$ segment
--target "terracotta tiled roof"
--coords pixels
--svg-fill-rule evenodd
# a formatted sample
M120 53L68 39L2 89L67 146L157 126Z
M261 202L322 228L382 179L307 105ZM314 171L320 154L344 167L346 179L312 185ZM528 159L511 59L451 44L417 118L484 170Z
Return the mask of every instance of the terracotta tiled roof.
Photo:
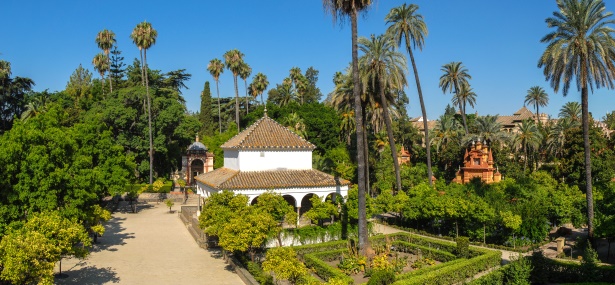
M514 113L515 119L521 121L527 119L532 119L534 116L534 114L528 109L524 106L516 112Z
M509 125L513 125L514 124L513 122L515 118L515 116L498 116L497 120L496 121L500 123L503 126Z
M255 122L255 123L226 142L220 147L223 149L316 149L315 145L307 141L272 119L266 115Z
M287 170L255 171L243 172L225 168L220 168L210 172L201 174L195 177L196 180L205 184L213 188L224 190L253 189L289 188L306 187L320 187L342 185L350 185L349 181L339 178L338 179L328 174L315 170Z

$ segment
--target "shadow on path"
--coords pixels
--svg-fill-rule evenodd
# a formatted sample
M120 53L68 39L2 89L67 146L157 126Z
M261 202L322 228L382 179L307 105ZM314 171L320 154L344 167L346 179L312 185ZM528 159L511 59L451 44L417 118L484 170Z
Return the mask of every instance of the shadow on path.
M65 272L67 273L62 277L56 277L55 282L57 284L71 284L90 285L110 283L120 283L120 279L117 274L113 269L109 267L105 268L98 268L94 266L89 266L78 269Z
M110 247L119 246L126 244L125 239L134 239L134 233L130 233L122 232L127 229L121 226L123 222L127 218L114 217L105 224L105 234L97 239L97 243L92 246L91 252L97 252L105 250L113 251L117 250Z

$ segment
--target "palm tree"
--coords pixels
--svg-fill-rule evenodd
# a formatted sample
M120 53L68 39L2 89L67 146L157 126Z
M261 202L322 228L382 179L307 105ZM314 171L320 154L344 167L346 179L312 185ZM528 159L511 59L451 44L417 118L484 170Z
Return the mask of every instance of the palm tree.
M371 39L363 38L359 38L359 48L364 54L359 60L359 65L362 72L361 76L364 87L371 86L371 90L379 93L379 97L382 113L388 136L388 140L392 155L396 177L397 186L397 190L401 191L401 183L400 168L397 157L397 152L393 136L392 125L391 119L388 111L388 107L385 92L393 90L402 90L406 83L405 73L407 64L404 56L395 50L395 44L390 37L381 35L376 37L372 35Z
M95 70L100 74L102 83L102 92L104 96L104 77L105 73L109 70L108 59L106 55L102 53L98 53L93 59L92 63L94 67Z
M404 2L400 7L393 8L385 18L388 24L393 24L387 28L387 33L395 39L398 46L401 46L402 38L405 39L405 46L410 58L412 65L423 119L425 143L426 146L430 146L427 115L422 93L422 90L419 78L418 71L411 46L422 50L425 36L427 36L428 31L422 15L417 12L419 7L413 3L407 6ZM432 186L432 173L430 147L426 147L427 167L428 173L428 181Z
M228 51L223 55L224 59L226 68L230 70L233 74L234 79L235 95L235 117L238 130L240 130L239 113L239 104L238 89L237 78L242 68L244 54L236 49Z
M258 72L253 79L254 88L255 88L257 94L260 94L261 98L261 104L265 104L264 103L262 96L263 93L267 88L269 84L267 77L262 73Z
M456 142L459 143L462 132L462 125L461 127L456 119L452 116L446 115L442 115L437 122L436 125L431 133L432 138L431 143L435 145L438 152L444 144L444 146L452 142Z
M588 237L593 243L594 233L594 215L592 183L589 132L588 94L590 89L603 87L614 88L613 79L615 71L615 42L613 25L615 20L611 19L612 13L605 10L605 4L600 0L557 0L559 11L553 13L553 17L546 19L547 27L556 29L542 38L541 42L548 44L538 63L538 67L544 67L544 74L557 94L561 83L563 95L567 95L571 82L576 78L577 89L581 91L582 121L584 144L588 230Z
M492 144L496 142L502 143L506 143L509 138L508 133L502 130L501 123L497 122L498 115L493 116L489 115L485 116L481 116L476 119L475 124L477 132L477 136L475 139L479 140L484 139Z
M582 113L582 109L581 104L575 101L571 101L564 104L560 110L559 114L557 115L561 118L567 118L575 122L581 122Z
M526 119L521 122L518 126L519 130L514 136L513 141L514 145L522 149L524 153L524 173L528 163L530 150L536 150L540 145L542 141L542 135L539 130L537 126L533 120Z
M146 91L148 112L149 140L150 148L149 150L150 162L149 185L153 184L153 166L154 156L152 128L151 104L151 100L149 92L148 71L146 51L156 43L157 31L152 27L151 23L145 21L138 24L133 31L130 37L137 46L144 56L142 57L143 63L143 72L145 80Z
M220 103L219 84L219 79L220 75L224 72L224 63L219 59L215 58L210 61L207 67L207 69L210 73L216 82L217 95L218 99L218 110L219 132L222 133L221 117L220 112Z
M470 86L469 83L465 82L467 83L462 84L460 89L458 93L453 94L452 101L453 105L458 105L462 107L461 112L462 114L466 114L466 108L467 104L474 108L476 101L477 94L476 96L476 94Z
M364 139L364 132L363 127L364 125L361 104L361 91L359 78L357 34L357 21L358 13L368 9L372 2L371 0L323 0L323 6L326 12L331 14L334 22L339 18L349 17L351 24L352 68L352 81L354 85L353 90L355 117L357 128L356 134L357 138L358 184L358 243L359 249L362 254L366 254L369 247L369 243L367 229L366 204L366 188L367 190L366 178L365 151L366 143Z
M544 107L548 105L549 100L548 95L542 87L538 86L534 86L529 89L528 90L525 99L524 103L530 105L534 105L536 112L537 119L539 124L541 124L540 117L539 108L540 106Z
M247 80L251 74L252 70L250 66L246 63L242 62L240 70L239 75L244 81L244 86L246 90L246 114L249 113L249 101L247 84Z
M452 62L444 65L441 69L444 73L440 78L439 85L442 89L443 93L450 92L457 94L460 92L463 85L468 83L468 81L471 77L466 69L461 62ZM468 129L466 121L466 117L464 111L461 100L458 100L461 115L464 129L466 134L469 134Z
M300 136L305 139L307 139L306 127L304 122L303 120L297 113L293 112L285 117L282 121L282 122L285 126L296 134Z
M116 42L115 36L114 32L104 29L97 34L96 40L95 40L98 46L104 53L107 59L107 65L110 66L110 58L109 56L110 50ZM110 87L110 92L114 91L113 90L112 87L112 83L109 77L108 79Z
M345 138L346 143L349 147L351 144L351 134L355 132L356 131L356 127L354 117L354 112L351 108L347 107L342 111L341 116L340 132Z

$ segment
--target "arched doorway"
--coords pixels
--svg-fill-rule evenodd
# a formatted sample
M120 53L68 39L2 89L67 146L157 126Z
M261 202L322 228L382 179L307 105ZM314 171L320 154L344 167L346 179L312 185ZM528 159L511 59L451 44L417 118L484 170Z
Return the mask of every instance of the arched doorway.
M192 184L196 183L195 182L194 178L198 175L204 172L204 163L202 160L198 159L195 159L191 162L190 167L190 183Z
M305 212L309 211L312 207L313 206L311 201L309 200L314 196L318 196L316 195L311 193L304 196L301 201L299 215L302 216Z

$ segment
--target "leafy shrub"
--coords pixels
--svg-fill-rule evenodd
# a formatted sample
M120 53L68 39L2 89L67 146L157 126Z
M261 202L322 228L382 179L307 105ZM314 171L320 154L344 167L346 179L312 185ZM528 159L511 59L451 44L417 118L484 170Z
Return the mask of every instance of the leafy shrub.
M367 283L367 285L387 285L392 284L395 280L395 274L396 273L391 270L376 270L372 273L371 277Z
M273 281L273 277L262 270L261 266L257 263L256 262L248 261L247 264L247 268L248 272L252 275L259 284L264 285L274 285Z
M456 251L457 256L461 258L466 258L470 257L469 246L469 238L467 237L458 237L456 240L457 247L455 253Z
M518 285L529 285L530 283L529 281L532 269L532 265L530 259L520 255L510 263L503 271L503 279L505 284Z

